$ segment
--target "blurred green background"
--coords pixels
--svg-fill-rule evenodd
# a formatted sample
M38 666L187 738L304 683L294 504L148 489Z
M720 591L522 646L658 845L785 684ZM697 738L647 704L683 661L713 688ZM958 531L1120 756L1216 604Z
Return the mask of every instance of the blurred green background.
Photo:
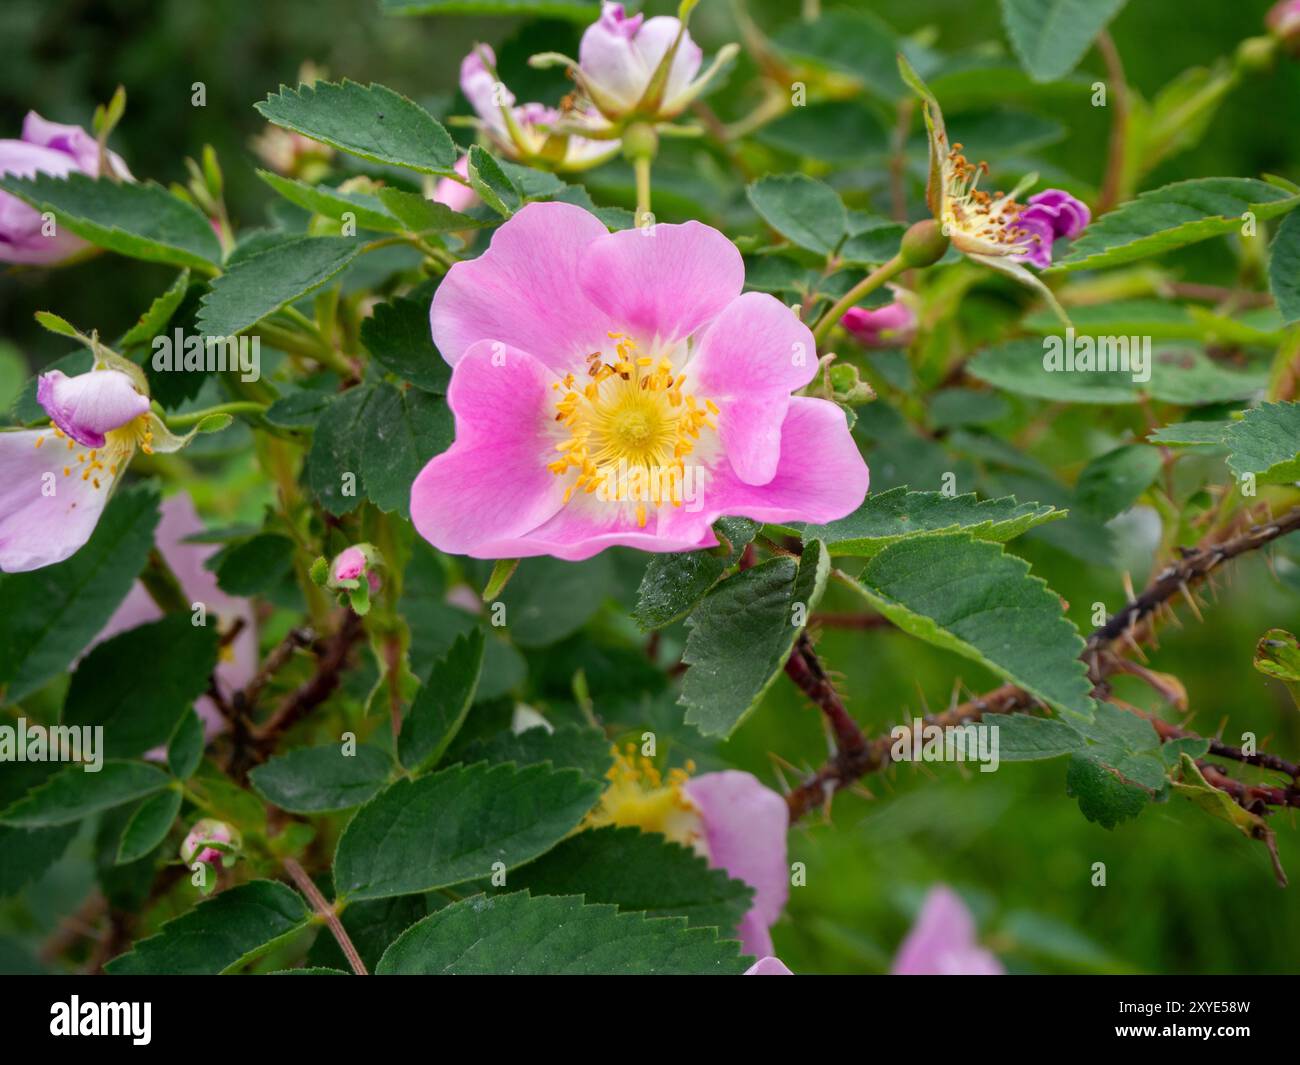
M982 935L1013 970L1041 972L1300 972L1300 886L1277 887L1264 849L1175 798L1111 832L1087 822L1064 790L1065 762L1004 766L993 775L939 765L868 781L874 799L845 794L835 804L834 828L813 818L790 833L791 859L807 864L807 886L793 889L787 916L774 931L778 952L796 972L885 970L927 886L945 881L963 893L978 916ZM93 107L124 83L129 107L113 142L136 174L166 183L184 179L183 157L211 142L224 164L233 217L240 229L262 225L272 194L254 175L247 143L263 126L251 105L314 60L329 76L381 81L442 113L457 112L456 67L473 40L491 41L502 58L503 74L522 98L554 96L564 87L521 66L524 55L549 48L573 53L580 25L509 18L386 17L373 0L5 0L0 9L0 134L15 135L28 108L55 120L88 125ZM1280 753L1300 753L1300 717L1282 689L1250 668L1253 644L1269 626L1300 626L1295 565L1282 557L1273 573L1261 558L1243 560L1220 586L1206 623L1166 631L1151 665L1182 677L1201 733L1254 731ZM0 277L0 341L35 370L68 349L32 323L32 312L43 307L110 336L122 332L171 278L169 269L103 256L70 269ZM849 708L872 733L948 701L958 677L971 693L997 686L994 677L892 630L823 633L824 660L841 674ZM1200 147L1160 166L1147 185L1193 176L1279 174L1299 179L1300 62L1284 62L1253 76L1225 103ZM1132 84L1148 96L1184 68L1213 62L1262 28L1263 0L1130 3L1111 28ZM783 680L721 755L774 784L771 753L802 767L819 764L826 751L817 715ZM926 30L944 51L1006 46L995 2L880 0L863 6L903 33ZM1032 536L1016 547L1070 604L1070 616L1086 632L1094 600L1118 608L1124 596L1117 570L1089 565ZM1043 96L1030 108L1063 124L1071 135L1037 153L1050 163L1095 185L1104 164L1108 116L1081 99ZM63 862L21 906L0 908L0 917L36 940L75 904L90 872ZM1091 413L1063 417L1051 432L1065 467L1098 452ZM691 27L708 52L736 35L727 2L703 0ZM1300 877L1300 829L1291 815L1274 816L1282 863ZM1137 534L1117 536L1135 584L1143 582L1152 558ZM752 220L742 200L700 193L712 220ZM750 11L770 31L797 12L791 0L755 1ZM590 182L599 202L620 199L626 185L618 165ZM874 491L908 481L869 450ZM743 111L726 87L711 102L728 119ZM207 86L207 107L190 106L195 81ZM1119 684L1122 696L1151 705L1140 687ZM1085 78L1102 70L1095 50L1083 59ZM1091 886L1095 862L1106 863L1107 886ZM1217 245L1190 260L1214 270ZM663 655L680 648L680 630L666 637ZM822 609L854 609L832 593ZM667 12L675 5L650 2L645 10ZM664 216L685 211L669 198Z

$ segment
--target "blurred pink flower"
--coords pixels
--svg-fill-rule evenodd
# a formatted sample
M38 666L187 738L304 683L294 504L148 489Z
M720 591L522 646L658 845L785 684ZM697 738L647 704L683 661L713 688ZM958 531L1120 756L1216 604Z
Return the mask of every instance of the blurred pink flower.
M792 971L782 962L778 958L769 955L761 958L752 965L743 975L793 975Z
M841 318L840 323L858 343L867 348L877 349L908 346L915 336L917 321L915 312L900 298L890 303L876 308L852 307Z
M214 672L218 689L226 699L251 681L258 667L258 641L254 614L248 601L230 596L218 587L215 575L204 567L203 563L219 549L217 545L186 543L186 538L203 531L204 526L189 496L183 493L168 497L161 505L161 518L155 534L155 543L180 583L184 593L191 602L205 604L208 624L218 624L224 632L240 618L244 625L232 642L225 647ZM162 613L141 582L137 582L89 646L95 645L113 636L162 617ZM224 728L225 721L213 700L205 694L194 704L209 738Z
M447 399L455 417L456 442L426 465L412 485L412 517L418 531L439 550L487 559L543 555L579 561L617 544L652 551L688 551L716 545L711 523L724 514L771 522L836 520L855 509L866 495L869 473L839 408L826 400L790 395L813 378L818 362L813 336L793 312L769 294L742 292L745 270L737 248L724 234L697 222L610 233L594 215L572 204L529 203L496 231L484 255L451 267L434 296L430 317L435 345L454 369Z
M74 172L100 177L99 147L96 140L80 127L49 122L31 110L25 118L21 138L0 140L0 173L31 179L41 172L62 179ZM40 212L11 194L0 192L0 261L31 264L54 264L69 258L88 246L82 238L60 228L48 237L43 231L44 221ZM109 163L118 177L129 179L131 175L117 153L108 152Z
M994 954L978 945L973 918L959 896L947 886L939 885L930 890L914 925L900 947L891 970L894 975L1002 975L1006 971Z

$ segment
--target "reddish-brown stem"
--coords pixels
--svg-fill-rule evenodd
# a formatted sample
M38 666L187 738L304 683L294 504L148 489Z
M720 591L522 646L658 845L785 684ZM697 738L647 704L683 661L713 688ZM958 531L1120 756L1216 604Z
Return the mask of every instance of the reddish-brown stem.
M356 975L368 975L368 970L347 933L335 908L322 894L299 863L291 858L284 858L282 864L300 890L308 899L316 913L323 918Z

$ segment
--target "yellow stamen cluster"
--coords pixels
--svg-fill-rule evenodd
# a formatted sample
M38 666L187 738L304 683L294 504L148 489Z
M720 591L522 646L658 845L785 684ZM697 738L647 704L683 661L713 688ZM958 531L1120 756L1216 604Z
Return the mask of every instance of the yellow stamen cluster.
M584 823L585 827L612 825L640 828L645 831L659 833L684 846L702 846L699 813L683 789L695 764L688 762L685 769L671 769L665 778L649 759L638 754L635 744L628 744L624 751L613 749L614 763L605 776L609 783L600 802L588 815Z
M68 450L74 453L74 458L62 468L63 476L71 478L75 472L80 472L82 482L88 482L95 490L103 487L106 480L110 485L121 467L128 461L137 446L148 455L152 453L153 434L147 415L141 415L118 429L105 433L106 441L104 449L90 449L78 452L77 443L56 426L52 426L50 431L55 437L65 440ZM47 436L43 433L35 440L35 448L41 448Z
M571 432L568 438L555 446L560 457L547 466L558 477L578 473L564 494L566 504L579 489L588 495L603 489L601 498L621 502L635 502L638 526L645 527L648 515L645 503L682 505L686 457L693 452L703 428L716 429L717 406L710 400L701 401L683 389L685 379L667 358L655 359L638 354L636 342L622 333L610 332L607 336L615 342L615 357L609 362L601 351L590 353L585 381L571 373L551 387L562 394L557 402L555 419Z
M989 173L986 162L971 164L961 152L963 144L954 142L944 162L944 201L942 205L943 221L948 228L948 234L960 248L986 254L1011 256L1024 254L1038 237L1019 225L1017 220L1025 207L1001 191L991 194L977 188L980 176Z

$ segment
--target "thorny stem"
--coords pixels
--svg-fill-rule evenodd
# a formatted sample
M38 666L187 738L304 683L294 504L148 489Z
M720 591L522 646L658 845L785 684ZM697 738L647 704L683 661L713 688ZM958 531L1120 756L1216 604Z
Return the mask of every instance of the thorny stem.
M348 961L354 973L358 975L369 975L368 970L342 924L335 906L330 904L312 881L300 864L292 858L283 858L283 865L298 887L308 899L319 916L323 918Z
M1132 644L1137 635L1148 635L1151 616L1177 596L1190 595L1190 587L1206 579L1218 565L1249 551L1256 550L1300 528L1300 506L1277 519L1254 526L1223 542L1184 551L1182 558L1163 569L1135 599L1089 637L1084 654L1094 684L1100 684L1119 662L1111 647L1121 641ZM890 766L893 732L858 745L838 748L827 762L786 796L792 823L814 808L827 805L834 793L868 774ZM1231 779L1211 765L1206 780L1246 805L1300 807L1300 787L1294 772L1299 766L1271 755L1250 755L1212 738L1209 753L1293 776L1288 788L1250 785ZM1015 684L1006 685L925 719L925 723L942 727L978 721L988 714L1003 714L1033 708L1038 700ZM1163 723L1157 729L1162 738L1199 738L1196 733Z
M813 329L814 339L819 346L829 331L839 320L847 310L854 306L864 297L905 270L907 266L900 256L896 256L878 267L851 289L838 301L826 311Z

